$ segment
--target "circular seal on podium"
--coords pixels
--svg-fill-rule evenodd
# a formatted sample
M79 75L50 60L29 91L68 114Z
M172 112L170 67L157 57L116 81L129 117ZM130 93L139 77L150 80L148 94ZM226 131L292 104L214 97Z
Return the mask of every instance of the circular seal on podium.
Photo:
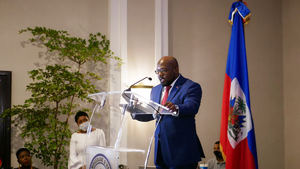
M89 169L112 169L111 165L107 157L103 154L98 154L94 156L90 164L90 165Z

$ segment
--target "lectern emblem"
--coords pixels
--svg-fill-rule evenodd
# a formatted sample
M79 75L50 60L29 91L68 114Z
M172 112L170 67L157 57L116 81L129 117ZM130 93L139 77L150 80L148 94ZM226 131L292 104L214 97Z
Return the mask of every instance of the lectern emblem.
M90 164L90 165L89 169L112 169L111 165L109 161L106 157L106 156L102 154L98 154L94 156Z

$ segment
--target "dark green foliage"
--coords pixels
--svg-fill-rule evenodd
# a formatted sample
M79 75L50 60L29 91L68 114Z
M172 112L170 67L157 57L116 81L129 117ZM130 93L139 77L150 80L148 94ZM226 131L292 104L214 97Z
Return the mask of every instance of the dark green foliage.
M107 63L107 59L113 59L121 63L119 58L112 55L110 48L110 43L102 33L90 34L87 40L82 38L70 36L66 31L62 31L50 29L43 27L36 27L34 28L27 28L19 32L22 33L29 32L34 36L30 40L31 45L46 47L51 56L61 60L57 64L47 65L43 68L39 68L29 71L29 76L32 80L32 83L28 84L26 89L31 93L31 97L25 101L24 105L16 105L11 109L4 112L1 117L9 116L13 117L13 124L21 129L21 136L27 140L25 145L36 157L40 159L45 166L53 166L55 169L60 168L67 168L68 154L65 148L69 145L69 141L71 134L68 124L70 117L74 112L77 107L76 101L90 101L86 96L90 93L98 92L97 91L91 81L102 79L94 72L88 72L81 67L88 63L99 63L97 62Z

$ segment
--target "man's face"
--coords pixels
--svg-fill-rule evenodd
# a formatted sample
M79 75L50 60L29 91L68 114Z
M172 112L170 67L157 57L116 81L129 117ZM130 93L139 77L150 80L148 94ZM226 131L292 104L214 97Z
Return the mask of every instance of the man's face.
M31 164L31 158L30 154L26 151L22 151L19 155L18 157L18 161L21 165L22 166L30 166Z
M158 78L160 82L163 86L168 86L177 78L178 74L177 72L176 74L176 68L172 67L171 65L164 62L160 63L158 63L156 71L156 73L158 76Z
M220 151L219 144L214 144L214 151Z
M223 161L223 157L221 152L220 151L220 145L218 144L214 144L214 153L218 161Z

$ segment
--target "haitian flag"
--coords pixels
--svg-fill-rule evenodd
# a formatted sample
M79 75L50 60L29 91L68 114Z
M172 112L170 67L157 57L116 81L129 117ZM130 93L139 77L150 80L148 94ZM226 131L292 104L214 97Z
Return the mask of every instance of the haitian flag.
M221 124L220 147L226 161L226 169L258 169L255 136L254 127L251 113L249 88L246 52L244 34L244 23L249 21L250 11L243 2L236 2L232 4L229 16L229 22L233 24L231 38L229 48L227 64L224 85L223 98Z

